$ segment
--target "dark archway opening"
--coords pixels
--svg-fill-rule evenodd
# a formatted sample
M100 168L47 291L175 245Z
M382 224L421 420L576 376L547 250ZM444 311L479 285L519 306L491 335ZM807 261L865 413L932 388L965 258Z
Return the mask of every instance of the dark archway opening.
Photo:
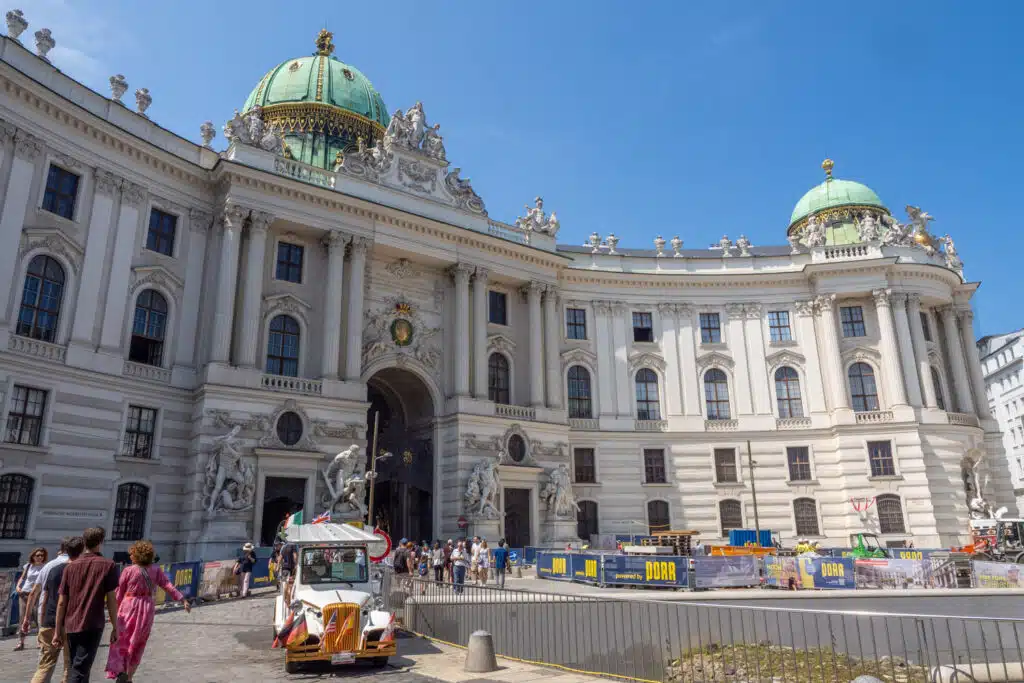
M379 414L378 453L384 451L392 453L391 458L377 460L377 476L373 485L373 510L375 523L386 530L396 541L403 537L419 541L433 539L434 445L434 406L430 393L423 381L410 371L397 368L388 368L375 374L368 382L368 397L370 407L367 418L368 469L373 465L369 457L372 445L374 417Z
M273 545L277 533L286 517L303 508L305 495L305 480L297 478L273 477L267 477L265 481L265 488L262 523L260 531L260 545L269 546Z

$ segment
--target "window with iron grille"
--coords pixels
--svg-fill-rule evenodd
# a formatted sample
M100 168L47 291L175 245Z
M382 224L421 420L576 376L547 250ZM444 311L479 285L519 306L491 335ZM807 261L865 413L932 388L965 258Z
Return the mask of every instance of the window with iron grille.
M781 367L775 371L775 381L779 418L786 418L803 417L803 412L798 373L792 367Z
M79 176L56 165L50 165L48 172L42 207L46 211L56 214L69 220L73 220L79 180Z
M932 381L935 394L937 407L942 410L946 410L946 406L943 393L942 392L942 385L938 371L933 365L930 368L931 381Z
M721 528L721 535L724 537L728 536L729 532L734 529L739 529L743 527L742 516L742 511L740 502L736 500L722 500L719 504L719 508Z
M923 333L925 341L930 342L932 341L931 327L930 329L928 314L922 310L919 315Z
M716 479L717 483L738 483L738 470L736 456L736 450L731 448L715 448L714 452Z
M805 498L799 498L794 501L794 516L797 536L816 536L820 535L816 503L813 499Z
M710 420L730 419L729 393L727 376L721 369L713 368L707 371L704 376L705 399L706 405L706 418Z
M647 502L647 510L649 529L650 534L671 530L669 504L665 501L655 500Z
M120 485L117 490L117 494L111 540L132 541L141 539L144 535L149 489L141 484L130 483Z
M146 247L149 250L169 256L173 256L177 217L158 209L152 208L150 217Z
M26 273L16 330L16 334L51 343L55 342L56 338L65 282L64 270L57 260L47 255L37 255L31 260Z
M570 368L567 374L568 386L568 410L570 418L579 419L592 419L591 373L584 367L578 365Z
M860 306L849 306L845 307L840 307L840 313L843 337L861 337L866 336L866 331L863 313L863 308Z
M0 475L0 539L25 539L27 532L27 524L31 506L34 484L34 480L28 476L17 474Z
M638 420L653 421L660 420L660 402L657 375L651 370L647 368L641 368L635 376L635 383Z
M787 457L790 481L810 481L812 476L809 453L809 447L803 446L798 447L787 447Z
M157 410L136 406L129 406L128 418L122 444L121 456L147 459L151 458L155 437Z
M873 370L869 364L857 362L851 365L848 371L853 411L859 412L878 411L879 407L878 395Z
M648 312L635 312L632 314L633 326L633 332L634 342L653 342L653 329L652 314Z
M771 342L791 341L792 337L790 325L789 311L773 311L768 313L769 326L770 330L770 338Z
M868 446L871 476L894 476L896 474L891 442L889 441L871 441L866 444Z
M566 316L567 338L575 340L587 340L586 317L586 310L578 308L566 308Z
M47 391L19 385L14 385L7 417L5 441L9 443L36 446L41 444L42 429L47 397Z
M879 525L879 532L883 534L889 534L906 533L905 522L900 499L897 495L889 494L883 494L876 497L876 506Z
M510 387L509 364L505 356L499 353L492 353L488 362L488 394L489 400L499 404L509 405L510 401Z
M298 372L301 330L299 324L293 317L283 314L275 317L271 322L269 329L268 342L265 367L268 374L292 377L298 377Z
M595 535L599 534L598 515L598 504L593 501L578 501L577 524L577 535L581 540L589 541Z
M498 291L489 290L488 295L488 320L490 324L504 325L508 325L507 310L507 294Z
M652 484L658 484L667 483L664 449L643 449L644 463L645 483Z
M576 483L596 483L595 449L591 448L575 448L573 452L574 458L574 474Z
M701 332L701 342L704 344L721 342L721 333L720 318L718 313L701 313L699 317Z
M167 302L163 295L152 289L146 289L138 296L135 307L132 333L129 352L129 360L134 362L161 367L168 310Z
M283 242L278 242L275 279L296 283L301 283L304 257L304 246Z

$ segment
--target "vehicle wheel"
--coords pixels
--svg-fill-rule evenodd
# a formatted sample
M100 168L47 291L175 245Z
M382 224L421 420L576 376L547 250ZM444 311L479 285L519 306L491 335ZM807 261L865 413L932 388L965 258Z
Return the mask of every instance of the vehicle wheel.
M1024 552L1021 552L1016 555L1013 560L1013 563L1019 564L1024 563Z
M381 668L386 667L388 663L389 657L384 656L382 657L376 657L372 659L372 666L376 668Z
M285 666L285 670L287 674L294 674L299 673L300 669L300 665L298 662L288 661L286 660Z

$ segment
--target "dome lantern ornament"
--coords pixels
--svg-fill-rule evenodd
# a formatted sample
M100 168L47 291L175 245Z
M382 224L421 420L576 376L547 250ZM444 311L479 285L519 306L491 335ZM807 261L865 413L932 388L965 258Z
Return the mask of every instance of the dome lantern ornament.
M315 41L317 49L316 55L327 57L333 54L335 47L333 43L333 33L324 28L320 30Z
M821 168L825 171L827 180L832 180L832 171L834 167L834 162L830 158L826 158L821 164Z

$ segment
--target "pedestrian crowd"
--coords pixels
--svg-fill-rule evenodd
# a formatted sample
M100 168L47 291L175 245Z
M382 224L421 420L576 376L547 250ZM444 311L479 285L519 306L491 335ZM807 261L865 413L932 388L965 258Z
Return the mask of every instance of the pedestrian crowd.
M18 650L24 649L26 637L33 626L37 626L38 666L30 683L50 683L59 659L64 661L63 683L88 683L107 622L111 625L105 675L118 683L130 683L142 659L153 625L157 589L162 590L189 611L191 606L159 567L152 542L142 540L135 542L129 550L131 564L119 571L116 564L101 554L106 532L99 527L86 529L81 536L63 538L55 559L49 560L45 548L34 548L16 584L20 621Z
M409 591L412 587L412 578L431 579L438 583L451 583L456 593L461 593L467 580L474 584L485 585L492 576L497 587L504 588L506 576L511 565L511 560L505 539L499 540L497 547L491 548L486 538L476 536L471 540L467 538L459 540L449 539L444 543L436 540L432 545L425 541L419 544L405 538L400 540L389 559L395 574ZM426 585L422 584L420 592L426 591Z

